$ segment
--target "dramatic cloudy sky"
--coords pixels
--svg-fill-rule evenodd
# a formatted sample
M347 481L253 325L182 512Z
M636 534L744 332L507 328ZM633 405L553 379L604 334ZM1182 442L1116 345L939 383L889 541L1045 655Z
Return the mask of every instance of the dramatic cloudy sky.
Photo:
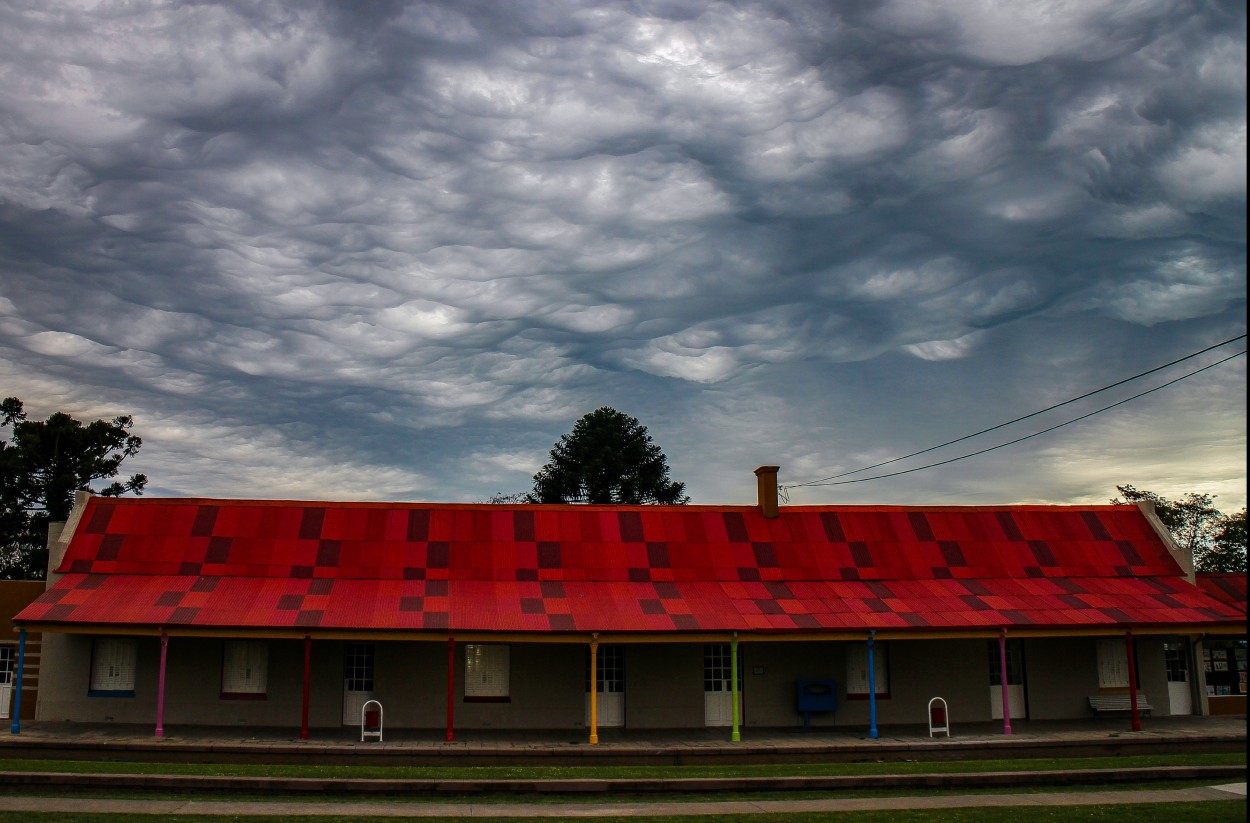
M87 419L132 413L145 446L126 467L150 475L149 494L461 501L526 489L556 439L582 414L607 404L643 421L696 502L751 502L757 465L779 463L783 484L822 479L990 427L1246 333L1246 10L1238 0L938 0L698 2L694 0L377 2L209 2L13 0L0 6L0 394L20 396L33 417L61 409ZM965 503L1106 501L1121 482L1171 495L1205 490L1227 511L1245 505L1245 356L1103 414L977 458L888 480L793 489L792 503ZM991 446L1109 404L1246 348L1242 341L1067 408L888 468L897 470Z

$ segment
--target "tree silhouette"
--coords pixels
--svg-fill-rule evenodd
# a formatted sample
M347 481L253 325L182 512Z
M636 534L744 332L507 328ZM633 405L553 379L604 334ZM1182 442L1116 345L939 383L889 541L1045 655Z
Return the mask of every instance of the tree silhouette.
M690 498L684 494L685 484L670 480L666 458L659 446L654 444L646 428L635 418L608 407L603 407L585 415L576 422L571 432L561 437L551 450L550 460L534 477L533 489L526 497L531 503L654 504L686 504Z
M135 455L143 441L129 432L134 422L130 416L120 416L110 421L98 420L85 425L68 414L56 412L43 421L28 421L20 399L12 397L0 401L0 425L11 428L10 442L0 441L0 578L43 579L47 561L47 524L68 519L75 491L87 489L92 481L117 477L123 459ZM148 478L137 473L124 481L115 481L95 493L112 497L128 492L141 494Z

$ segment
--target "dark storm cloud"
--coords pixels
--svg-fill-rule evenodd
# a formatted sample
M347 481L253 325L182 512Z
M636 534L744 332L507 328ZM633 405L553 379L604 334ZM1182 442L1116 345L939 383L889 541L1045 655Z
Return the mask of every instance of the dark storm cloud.
M904 2L828 3L17 3L0 12L0 375L32 407L136 414L153 483L178 493L467 498L523 487L557 435L588 409L610 403L643 418L699 500L738 498L751 487L740 476L760 462L782 462L791 481L824 476L1010 418L1245 330L1245 11L1237 4L1173 2L1038 4ZM1004 462L840 494L1063 499L1106 496L1117 482L1198 484L1244 499L1244 468L1178 443L1162 457L1131 448L1095 468L1072 458L1126 435L1114 427L1035 447L1027 475ZM1202 403L1162 402L1145 428L1160 437L1180 419L1212 433L1206 442L1244 442L1243 365L1205 385Z

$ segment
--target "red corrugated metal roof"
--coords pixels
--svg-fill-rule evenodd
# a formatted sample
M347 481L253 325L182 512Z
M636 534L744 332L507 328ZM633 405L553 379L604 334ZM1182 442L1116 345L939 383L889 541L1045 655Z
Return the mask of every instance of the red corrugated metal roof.
M1205 573L1199 572L1197 576L1197 583L1202 590L1216 599L1240 609L1241 615L1244 619L1246 615L1247 603L1247 576L1243 573Z
M1131 506L1049 507L785 507L778 518L764 519L754 507L636 507L395 504L91 498L58 571L66 576L16 618L29 623L320 629L495 631L772 631L1153 625L1220 623L1238 619L1238 612L1184 581L1180 568L1141 511Z

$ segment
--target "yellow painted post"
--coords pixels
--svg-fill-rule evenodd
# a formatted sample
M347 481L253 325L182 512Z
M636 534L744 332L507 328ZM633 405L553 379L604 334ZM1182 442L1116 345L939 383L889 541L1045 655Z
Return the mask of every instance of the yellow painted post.
M590 706L589 710L590 718L590 725L589 744L598 744L599 740L597 729L597 664L598 634L594 633L590 643L590 673L589 678Z
M731 701L732 721L732 727L731 740L736 742L740 740L739 715L739 687L738 664L738 634L734 632L731 643L731 689L732 697Z

